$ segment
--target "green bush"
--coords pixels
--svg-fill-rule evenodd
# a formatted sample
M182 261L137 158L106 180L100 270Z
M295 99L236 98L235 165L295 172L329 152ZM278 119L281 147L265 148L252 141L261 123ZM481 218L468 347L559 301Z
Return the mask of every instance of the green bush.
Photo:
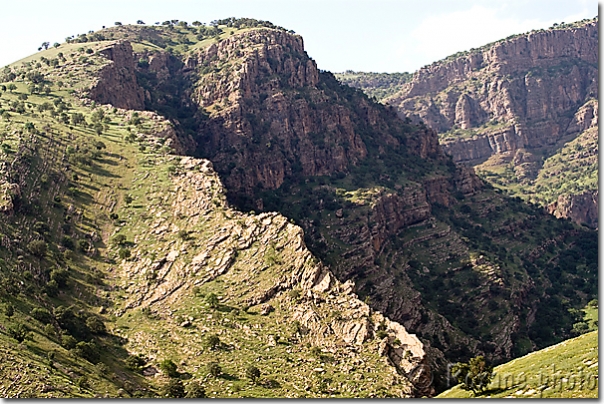
M125 248L120 248L118 254L121 260L122 259L127 259L131 257L131 252L129 249Z
M56 335L55 329L53 325L51 324L46 324L43 330L45 335L50 338L55 337Z
M69 277L69 272L65 269L59 268L51 271L50 276L51 281L57 282L56 283L58 288L63 288L67 286L67 281Z
M48 310L44 308L40 308L36 307L31 312L31 316L35 319L45 324L47 324L51 322L52 318L51 314Z
M31 339L31 333L27 327L26 327L22 324L17 324L7 328L7 333L10 337L15 339L16 340L20 343L24 341L26 339Z
M87 252L90 246L89 242L86 240L79 240L78 243L78 249L83 252Z
M209 293L206 297L206 301L210 307L211 308L215 309L219 307L219 300L216 294L214 293Z
M164 386L162 390L162 396L169 398L185 398L185 390L181 380L177 379L170 379Z
M58 294L59 290L58 284L55 280L51 280L43 287L43 291L50 297L54 297Z
M139 355L135 355L127 356L129 357L125 360L126 366L126 368L131 370L139 372L143 369L141 368L146 365L147 361L147 359L141 354L137 354Z
M218 336L214 334L211 334L206 337L203 342L203 346L210 349L215 349L220 346L221 341L220 340Z
M166 359L159 363L160 370L164 373L169 377L174 378L178 378L180 375L177 369L177 365L170 359Z
M75 248L75 244L73 240L70 236L64 235L61 240L61 245L71 250L72 250Z
M126 236L122 234L116 234L112 239L112 244L118 246L122 246L126 245L127 241L126 240Z
M255 383L259 379L261 374L259 369L255 366L251 365L246 368L246 377L248 377L251 381Z
M94 342L89 342L81 341L77 342L76 346L72 349L75 354L87 360L92 363L97 363L100 359L100 355L99 350L97 346Z
M474 358L471 358L468 363L457 363L451 369L453 377L460 383L460 387L465 390L471 390L476 395L484 391L490 382L493 376L493 366L487 366L486 359L482 356L478 356Z
M103 334L107 331L105 325L102 320L95 316L89 316L86 320L86 325L87 327L90 331L91 332L95 334Z
M213 376L216 377L220 376L222 373L222 369L218 362L210 362L207 366L208 373Z
M380 330L376 332L376 337L379 339L383 339L388 336L388 334L387 332L383 330Z
M186 391L187 391L185 398L206 398L206 392L204 387L198 382L192 382L187 385Z
M28 245L28 250L35 256L39 258L43 258L46 254L47 248L47 244L45 241L41 240L37 240L30 242Z
M14 315L14 306L10 303L8 303L5 308L5 314L8 319Z

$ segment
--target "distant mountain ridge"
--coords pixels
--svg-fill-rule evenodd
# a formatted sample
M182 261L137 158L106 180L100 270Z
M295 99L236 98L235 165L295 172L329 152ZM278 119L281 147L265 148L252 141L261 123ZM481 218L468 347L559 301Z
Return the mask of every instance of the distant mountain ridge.
M548 30L539 30L507 38L471 51L458 54L420 69L397 93L382 101L396 107L401 116L423 121L438 132L443 149L457 161L474 166L490 182L526 199L545 206L557 216L570 218L597 228L597 159L568 162L567 170L581 173L575 181L554 183L540 180L539 173L565 144L575 139L597 157L597 143L589 140L591 130L597 132L598 90L598 19L569 24L557 25Z

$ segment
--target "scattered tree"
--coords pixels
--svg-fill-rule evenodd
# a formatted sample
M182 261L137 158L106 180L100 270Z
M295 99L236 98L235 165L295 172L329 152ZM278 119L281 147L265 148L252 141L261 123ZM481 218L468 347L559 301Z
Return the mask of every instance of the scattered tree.
M218 362L213 361L215 362L210 362L207 366L208 373L213 376L215 377L219 377L222 373L222 369Z
M16 340L20 343L24 341L26 339L31 339L31 332L22 324L17 324L8 328L7 327L7 332L10 337L15 339Z
M211 334L206 337L203 342L203 346L210 349L215 349L219 347L221 342L219 338L216 334Z
M172 378L165 384L162 393L163 396L169 398L185 398L185 390L183 384L181 380Z
M472 357L468 363L458 363L452 367L452 374L460 384L460 387L465 390L470 390L476 395L482 392L486 389L492 378L493 374L493 366L487 366L486 359L482 356L478 356L473 359Z
M166 359L159 363L160 370L168 376L168 377L173 378L177 378L181 375L180 374L177 369L177 365L170 359Z
M246 368L246 376L254 383L256 383L258 379L259 379L261 374L260 371L256 366L251 365Z
M215 309L219 307L219 300L216 294L212 292L206 296L206 301L210 307L210 308Z
M120 248L118 254L121 260L122 259L127 259L131 257L131 251L127 248Z
M5 314L8 319L14 315L14 306L10 303L8 303L5 308Z
M37 240L30 242L28 245L28 250L35 256L39 258L43 258L46 254L47 250L47 244L45 241L41 240Z
M204 387L198 382L192 382L187 385L186 391L187 391L185 398L206 398L206 392Z

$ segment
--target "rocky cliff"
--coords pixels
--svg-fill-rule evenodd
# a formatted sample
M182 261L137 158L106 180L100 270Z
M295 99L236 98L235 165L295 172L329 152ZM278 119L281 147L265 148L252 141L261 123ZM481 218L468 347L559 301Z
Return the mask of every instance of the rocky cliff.
M356 292L370 306L418 335L428 354L426 360L438 373L446 368L446 361L464 360L481 352L497 362L567 336L573 321L567 316L553 317L547 310L557 304L578 305L593 292L593 285L575 279L594 277L593 257L585 254L578 269L560 274L558 279L538 269L547 261L557 266L568 252L579 248L577 238L591 249L593 233L580 232L567 222L559 222L532 207L507 198L483 183L470 168L457 165L442 152L435 132L423 124L399 119L392 109L372 102L362 92L340 85L331 74L318 71L314 62L304 53L300 37L280 30L263 28L223 36L202 46L192 46L181 54L171 54L148 47L137 53L135 59L148 61L137 66L137 77L145 90L146 106L169 119L178 135L195 143L188 152L211 160L232 201L241 211L278 211L304 227L304 239L312 253L321 259L340 283L354 282ZM572 282L581 283L582 296L577 296L561 286ZM466 96L458 108L471 108L473 101ZM550 331L542 331L545 321L555 324ZM470 120L481 120L481 113L468 115ZM217 266L232 261L225 255Z
M98 51L108 62L101 70L98 75L96 82L92 84L89 90L88 97L102 104L110 104L116 107L127 109L140 110L144 108L144 93L142 88L138 85L135 73L135 64L133 52L130 42L126 41L121 41L115 44L112 44Z
M305 54L301 38L287 33L258 30L229 38L200 52L192 54L185 62L186 68L201 70L192 98L208 112L211 119L200 130L201 134L199 150L216 164L217 170L225 175L225 181L230 191L251 194L254 187L272 189L280 187L287 176L319 176L345 172L368 155L366 140L362 138L361 133L374 131L374 128L395 126L390 133L377 132L375 142L383 148L401 145L405 129L392 115L384 114L381 107L354 93L338 94L338 84L329 73L319 73L315 63ZM435 134L426 130L425 136L406 139L421 157L436 156L439 152Z
M597 124L596 114L598 93L598 23L596 19L516 36L425 67L416 72L412 80L396 94L386 99L386 103L395 106L401 116L421 120L439 132L440 141L445 152L453 157L454 161L473 165L497 178L503 167L508 166L516 172L512 182L527 185L537 178L544 159L556 153L557 149Z

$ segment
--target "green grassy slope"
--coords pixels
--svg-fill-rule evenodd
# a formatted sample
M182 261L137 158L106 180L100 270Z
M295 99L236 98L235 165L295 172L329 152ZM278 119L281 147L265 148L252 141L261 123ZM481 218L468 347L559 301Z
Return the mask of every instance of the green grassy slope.
M598 332L594 331L513 360L494 369L494 378L485 392L477 397L480 398L598 398ZM471 398L473 394L457 386L440 394L436 398Z

